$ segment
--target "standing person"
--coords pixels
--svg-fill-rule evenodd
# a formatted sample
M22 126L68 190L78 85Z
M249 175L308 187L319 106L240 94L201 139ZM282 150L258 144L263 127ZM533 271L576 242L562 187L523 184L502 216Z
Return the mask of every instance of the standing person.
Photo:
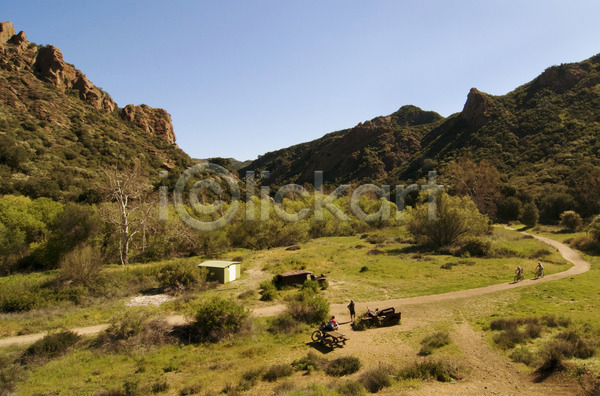
M355 304L354 300L350 300L350 302L347 307L348 307L349 311L350 311L351 321L354 321L355 319Z

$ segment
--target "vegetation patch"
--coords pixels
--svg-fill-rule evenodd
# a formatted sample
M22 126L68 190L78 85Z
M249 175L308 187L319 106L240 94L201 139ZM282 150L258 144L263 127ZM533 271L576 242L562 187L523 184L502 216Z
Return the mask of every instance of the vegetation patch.
M421 341L422 346L418 354L421 356L425 356L429 355L433 353L434 349L440 348L450 343L450 338L448 332L443 331L439 331L426 337Z
M308 373L312 373L314 371L321 370L324 365L326 364L327 360L321 357L315 353L311 351L304 357L297 359L292 362L292 367L297 371L304 371Z
M64 330L56 333L47 335L27 348L23 354L22 359L23 363L30 363L36 361L45 361L62 355L68 352L80 339L80 335L68 330Z
M338 377L352 374L356 372L360 369L362 365L359 358L352 356L344 356L346 357L341 357L330 362L326 367L325 371L327 375L334 376Z
M274 364L267 369L262 378L266 381L272 382L276 381L281 378L288 377L292 375L294 371L292 366L289 364Z
M203 302L197 311L195 321L191 326L191 336L194 341L207 342L217 342L230 337L244 330L249 328L250 324L248 320L249 315L249 311L232 300L220 297L214 297Z
M398 373L398 377L404 379L419 379L421 380L434 379L440 382L450 382L459 378L458 369L451 364L440 361L432 361L428 360L423 362L419 362L408 368L403 369Z

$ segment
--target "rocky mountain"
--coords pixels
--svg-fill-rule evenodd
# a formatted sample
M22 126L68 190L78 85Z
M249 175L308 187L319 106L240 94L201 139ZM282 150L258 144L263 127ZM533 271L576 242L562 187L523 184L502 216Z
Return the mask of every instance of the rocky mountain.
M39 46L28 41L24 32L16 32L11 22L0 23L0 174L1 178L0 193L21 193L32 196L46 196L63 200L85 199L94 191L96 182L102 179L104 169L113 166L128 166L134 161L139 161L148 175L157 180L159 169L183 169L191 164L190 157L177 147L170 115L164 110L142 105L128 105L120 109L107 92L97 87L79 70L64 61L61 51L53 46Z
M468 94L463 110L445 119L433 112L425 112L413 106L404 106L397 112L385 117L378 117L347 130L332 133L316 140L266 154L253 162L243 170L270 170L271 176L266 183L312 182L312 170L322 170L326 181L335 182L377 181L392 184L416 180L423 177L432 169L440 170L450 161L462 156L477 160L485 159L497 167L506 179L521 185L562 183L579 166L586 163L600 166L600 54L582 62L550 67L534 80L503 96L493 96L473 88Z
M314 179L314 171L323 170L325 182L336 183L367 180L381 180L386 178L400 166L408 161L422 149L421 140L429 131L443 123L444 118L436 112L422 110L414 106L404 106L392 114L384 117L378 117L357 125L352 128L331 133L319 139L266 154L251 163L240 171L241 176L247 170L262 171L267 169L270 173L267 183L279 185L289 183L312 183Z

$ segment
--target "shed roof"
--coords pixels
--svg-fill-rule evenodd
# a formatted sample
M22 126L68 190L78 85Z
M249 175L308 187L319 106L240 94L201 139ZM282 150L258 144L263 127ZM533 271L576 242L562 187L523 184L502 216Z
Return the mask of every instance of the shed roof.
M313 272L305 270L299 270L297 271L282 273L278 275L282 277L287 277L291 276L309 274L313 274Z
M222 268L226 268L234 264L238 264L241 262L229 261L219 261L213 260L211 261L206 261L199 264L198 263L198 267L203 267Z

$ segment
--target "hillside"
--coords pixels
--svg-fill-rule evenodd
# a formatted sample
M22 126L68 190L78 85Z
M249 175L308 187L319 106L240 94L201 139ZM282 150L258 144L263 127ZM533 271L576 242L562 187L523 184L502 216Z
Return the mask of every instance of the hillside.
M421 141L427 133L442 123L444 118L435 112L424 111L414 106L404 106L392 114L361 123L352 128L331 133L319 139L265 154L240 171L252 170L257 171L270 170L270 177L267 182L274 184L299 183L312 183L314 179L314 171L323 170L325 182L338 183L352 181L384 179L398 167L410 160L421 148Z
M521 184L559 183L565 180L573 169L586 162L598 165L600 121L600 54L582 62L550 67L534 80L503 96L492 96L473 88L469 93L463 110L445 119L433 112L425 112L413 106L404 106L397 112L385 117L378 117L350 129L326 135L319 139L266 154L250 164L247 169L272 171L269 182L277 184L285 182L312 182L312 170L323 170L326 181L349 182L366 180L383 181L390 184L419 179L434 167L439 170L448 162L460 156L465 156L475 160L487 159L509 178L514 177Z
M0 194L20 193L34 197L45 196L61 200L88 200L95 195L96 183L104 178L104 169L114 166L127 166L137 159L148 175L157 181L159 169L171 170L174 175L191 164L191 159L175 143L175 136L170 116L165 110L152 108L147 105L118 107L110 95L90 82L82 72L64 61L61 51L53 46L39 46L28 41L24 32L16 33L11 22L0 23L0 179Z

